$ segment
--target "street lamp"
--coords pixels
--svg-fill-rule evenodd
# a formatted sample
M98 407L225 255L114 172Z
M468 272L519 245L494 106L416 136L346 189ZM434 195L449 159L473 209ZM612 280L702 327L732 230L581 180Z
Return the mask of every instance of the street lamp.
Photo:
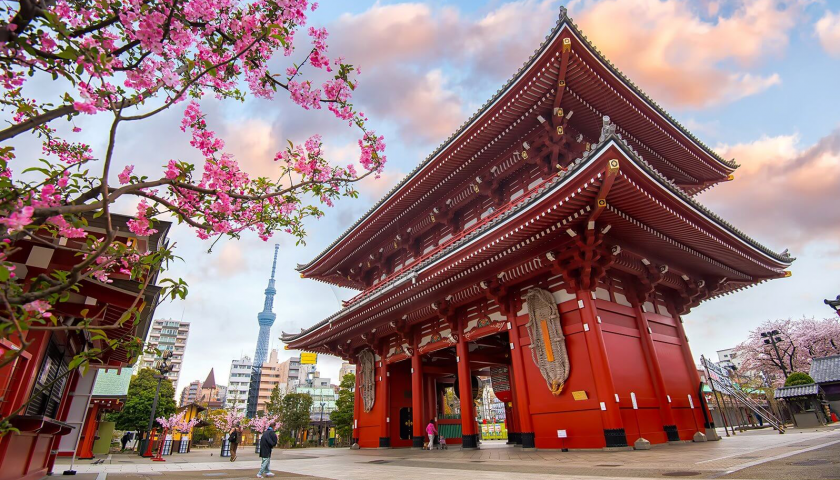
M824 303L832 308L839 316L840 314L840 295L838 295L835 300L827 300L829 299L824 300Z
M154 364L153 369L158 371L159 374L154 376L158 381L155 396L153 402L147 430L148 431L146 449L141 449L141 452L147 449L147 453L151 453L151 448L152 441L151 432L153 428L156 410L158 404L161 382L172 369L172 367L169 363L172 355L172 351L166 350L161 355L160 359L156 360Z
M326 404L325 402L321 402L320 404L320 408L319 441L319 446L323 446L323 415L324 407Z
M777 344L782 342L779 330L771 330L773 331L763 332L759 335L764 339L763 341L765 345L772 345L777 357L785 379L788 377L787 369L785 368L785 364L780 352L779 351Z

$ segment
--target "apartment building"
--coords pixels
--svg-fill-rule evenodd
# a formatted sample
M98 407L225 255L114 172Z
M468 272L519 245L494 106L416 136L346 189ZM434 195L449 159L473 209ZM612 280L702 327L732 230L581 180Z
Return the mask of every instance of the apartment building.
M147 345L162 352L167 350L172 352L170 362L172 368L170 372L166 375L168 379L172 381L174 387L177 388L183 361L184 354L189 334L190 323L181 321L156 319L153 322L147 341ZM160 357L155 355L143 354L139 361L139 368L153 368L155 362Z
M300 361L300 357L293 357L280 362L278 350L275 349L270 352L268 360L263 363L260 377L259 392L256 412L264 411L272 391L275 386L279 385L281 390L285 392L293 390L299 383L301 376L301 372L306 372L306 366L301 366ZM305 379L305 373L303 373L303 378Z
M242 356L241 358L232 360L229 374L226 400L225 407L229 410L234 409L243 413L246 411L252 368L252 359L248 356Z

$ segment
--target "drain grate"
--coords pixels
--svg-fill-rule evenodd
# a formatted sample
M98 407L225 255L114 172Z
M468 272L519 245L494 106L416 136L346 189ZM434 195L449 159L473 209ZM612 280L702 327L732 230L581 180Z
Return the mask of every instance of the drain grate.
M382 464L391 463L391 461L389 460L372 460L374 461L369 461L364 463L373 464Z
M227 474L223 472L213 472L211 473L204 473L203 476L213 477L218 476L224 476Z
M701 472L691 471L678 471L674 472L670 472L664 473L661 475L668 477L685 477L696 476L701 474Z
M758 456L739 456L741 457L737 457L736 460L744 460L762 458Z

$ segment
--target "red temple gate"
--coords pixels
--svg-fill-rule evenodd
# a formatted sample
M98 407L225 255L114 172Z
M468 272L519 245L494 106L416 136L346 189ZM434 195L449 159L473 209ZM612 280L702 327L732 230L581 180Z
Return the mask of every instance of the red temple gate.
M793 258L769 250L713 214L693 199L699 192L730 179L737 164L721 159L663 111L599 54L562 11L557 26L528 62L503 89L375 207L313 261L299 267L302 276L361 290L341 311L299 334L282 336L289 348L334 354L354 362L367 350L374 356L370 367L359 366L361 378L374 378L373 387L358 387L353 438L362 448L422 446L427 422L442 415L443 391L458 385L461 437L446 440L470 448L478 447L471 377L505 367L510 373L509 440L526 448L624 448L642 437L654 444L705 438L695 434L714 431L699 391L700 381L680 317L705 300L786 275ZM529 313L528 293L554 300L548 313Z

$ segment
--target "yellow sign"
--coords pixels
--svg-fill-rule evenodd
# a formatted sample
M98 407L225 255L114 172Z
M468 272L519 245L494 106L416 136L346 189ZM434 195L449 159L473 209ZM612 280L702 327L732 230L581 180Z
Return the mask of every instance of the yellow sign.
M584 391L573 391L572 394L573 398L575 401L586 400L588 399L588 394Z
M317 363L317 353L307 353L303 352L300 356L300 363L304 365L308 364L312 364L313 365Z

